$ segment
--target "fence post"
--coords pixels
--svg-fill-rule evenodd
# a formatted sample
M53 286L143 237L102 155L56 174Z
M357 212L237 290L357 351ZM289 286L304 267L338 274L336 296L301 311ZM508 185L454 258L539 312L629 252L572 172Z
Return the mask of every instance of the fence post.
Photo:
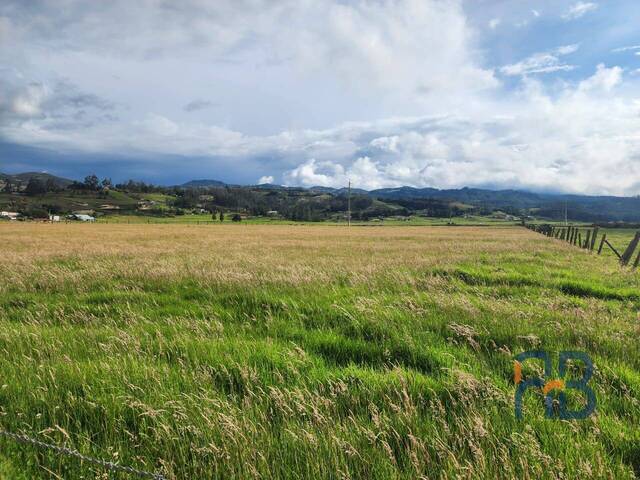
M601 239L597 254L600 255L602 251L604 244L604 243L606 240L606 233L604 233Z
M589 248L590 244L591 234L591 230L587 230L586 233L586 237L585 242L582 246L582 248L587 249Z
M629 262L637 246L640 241L640 231L637 231L633 239L625 251L621 256L620 261L623 266L626 266Z
M592 251L594 250L595 244L599 229L598 227L595 227L593 231L590 248L591 252Z
M622 259L621 255L618 252L615 248L615 247L612 246L608 240L605 240L605 242L609 247L616 255L620 260Z

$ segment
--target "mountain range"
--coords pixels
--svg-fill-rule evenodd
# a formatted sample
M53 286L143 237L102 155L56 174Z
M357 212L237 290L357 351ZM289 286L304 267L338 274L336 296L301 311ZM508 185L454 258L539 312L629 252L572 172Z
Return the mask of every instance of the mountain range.
M615 221L640 222L640 197L595 196L568 194L540 193L509 189L505 190L495 190L465 187L458 189L419 188L403 186L402 187L367 190L352 188L350 193L354 196L366 196L383 201L391 201L405 206L412 205L418 208L421 200L434 199L452 204L469 205L487 211L501 210L517 214L524 211L548 218L563 218L566 211L571 219L604 222ZM307 188L297 187L289 187L271 184L251 185L234 185L211 179L196 179L171 188L198 189L228 187L277 191L302 191L312 194L344 197L349 189L317 186ZM51 181L58 187L64 188L72 184L73 180L40 172L27 172L16 174L0 174L0 180L4 184L7 180L14 184L26 185L31 178L36 178L44 182Z

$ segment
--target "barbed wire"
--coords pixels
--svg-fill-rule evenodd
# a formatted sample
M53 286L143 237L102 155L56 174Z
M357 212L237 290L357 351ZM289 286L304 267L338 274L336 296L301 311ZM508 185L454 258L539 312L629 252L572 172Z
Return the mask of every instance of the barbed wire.
M113 462L92 457L83 454L74 449L53 444L46 443L23 434L19 434L6 431L0 429L0 436L11 439L20 443L33 445L40 448L52 450L58 453L77 458L84 461L99 465L111 470L124 472L142 477L151 478L155 480L168 480L163 475L136 469L132 467L120 465Z

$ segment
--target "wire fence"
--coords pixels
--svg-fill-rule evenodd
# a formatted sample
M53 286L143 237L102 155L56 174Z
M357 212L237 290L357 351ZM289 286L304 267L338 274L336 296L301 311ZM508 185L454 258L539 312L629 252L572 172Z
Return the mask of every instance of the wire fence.
M607 238L607 234L604 232L597 243L599 227L562 226L546 224L528 224L526 227L536 232L540 233L549 237L564 241L572 245L591 251L596 251L596 244L598 244L597 255L601 254L605 246L609 248L617 257L621 265L625 266L629 265L640 242L640 230L636 232L633 238L627 247L621 253L611 244ZM634 270L640 266L640 248L632 265Z
M168 480L163 475L156 473L140 470L132 467L120 465L113 462L92 457L81 453L74 449L63 446L47 443L28 436L23 434L19 434L2 430L0 430L0 436L14 441L19 443L31 445L42 449L46 449L55 452L59 454L77 458L82 461L92 463L103 467L109 470L124 472L144 478L150 478L156 480Z

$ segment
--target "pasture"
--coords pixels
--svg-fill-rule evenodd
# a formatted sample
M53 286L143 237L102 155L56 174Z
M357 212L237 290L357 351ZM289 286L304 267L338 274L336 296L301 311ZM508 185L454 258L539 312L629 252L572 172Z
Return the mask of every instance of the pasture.
M75 448L85 454L164 475L167 479L246 478L634 478L640 474L640 273L620 268L612 255L597 256L519 227L352 227L321 225L263 225L27 224L0 224L3 257L0 266L0 429ZM586 351L597 366L590 384L597 396L597 413L583 421L545 420L541 393L526 394L523 421L514 417L513 355L531 349ZM88 463L0 438L0 478L131 478Z

